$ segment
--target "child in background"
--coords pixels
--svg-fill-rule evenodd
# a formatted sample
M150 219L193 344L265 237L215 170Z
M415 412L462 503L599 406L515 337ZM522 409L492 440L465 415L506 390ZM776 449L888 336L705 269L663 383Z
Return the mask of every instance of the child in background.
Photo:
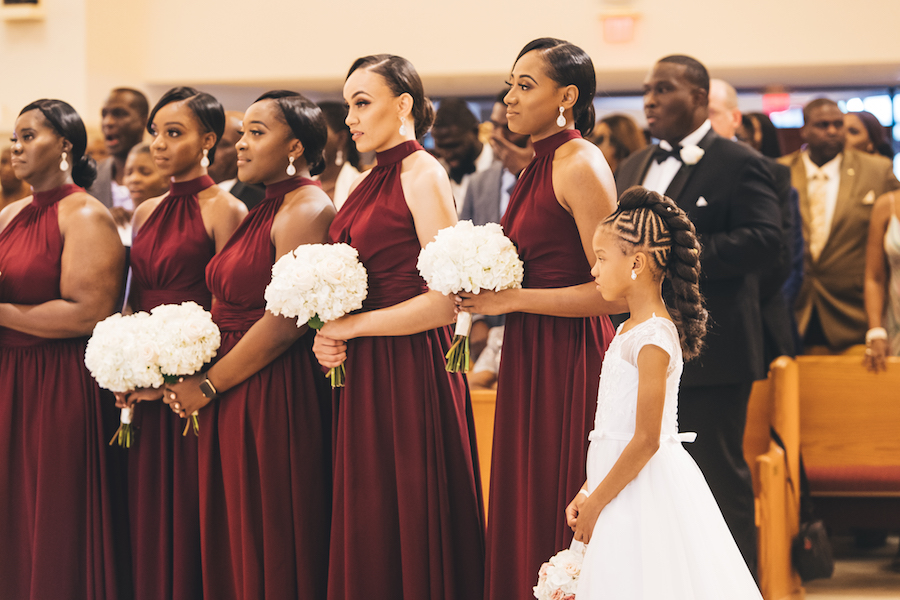
M133 205L130 211L124 208L117 207L112 210L123 244L130 247L132 235L131 226L131 218L135 209L145 200L162 195L169 190L169 181L158 170L150 154L149 144L142 143L133 147L129 153L126 161L123 181L129 192Z

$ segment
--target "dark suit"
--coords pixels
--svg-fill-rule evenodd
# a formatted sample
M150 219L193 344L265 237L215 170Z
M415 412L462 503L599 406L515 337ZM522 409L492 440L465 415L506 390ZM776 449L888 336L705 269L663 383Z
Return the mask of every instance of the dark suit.
M113 168L113 157L109 157L97 163L97 176L92 184L87 191L89 194L99 200L102 204L108 208L112 208L113 204L112 191L111 184L113 180L112 172Z
M694 222L701 245L701 288L709 314L709 327L702 355L685 364L679 402L679 425L683 431L697 431L697 441L686 446L702 470L751 571L755 573L757 557L754 501L750 471L743 457L742 446L747 405L753 381L766 376L759 284L759 274L777 263L782 247L781 215L770 171L762 156L747 147L725 139L710 131L698 144L706 153L695 166L682 165L666 192ZM633 154L620 165L615 175L619 194L632 185L642 184L657 146L651 146Z
M265 196L265 189L263 185L247 184L238 180L233 186L230 191L231 194L243 202L244 202L248 209L251 209L261 202Z
M495 162L487 169L480 172L473 173L470 177L462 210L459 216L459 220L470 220L476 225L483 225L490 222L499 223L501 218L500 207L503 166L500 162Z

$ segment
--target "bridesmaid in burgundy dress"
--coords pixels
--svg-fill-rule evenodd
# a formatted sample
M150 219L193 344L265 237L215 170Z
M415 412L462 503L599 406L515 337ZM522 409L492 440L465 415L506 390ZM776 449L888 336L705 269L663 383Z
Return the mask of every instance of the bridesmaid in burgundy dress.
M112 313L121 292L124 252L112 217L104 206L85 192L97 174L93 160L84 156L87 135L81 119L70 105L58 100L39 100L25 107L16 120L11 162L17 177L32 185L34 195L13 203L0 212L0 458L0 554L0 597L27 600L93 600L118 598L113 541L110 486L99 389L84 365L85 343L95 324Z
M216 186L207 174L207 166L214 161L217 141L224 131L225 116L221 104L212 96L184 86L169 90L152 109L147 129L155 137L149 149L161 174L171 181L169 193L142 203L135 212L133 221L131 305L135 311L149 311L159 305L194 301L209 310L212 297L205 283L205 268L215 252L222 248L247 212L243 203ZM119 404L146 401L135 407L133 423L137 431L136 442L128 451L129 506L135 600L194 600L202 597L197 458L197 440L194 435L182 436L183 421L162 402L146 402L163 398L163 389L148 389L119 395Z
M331 201L311 176L321 171L327 134L324 118L317 106L295 92L267 92L247 109L243 123L245 131L237 146L240 181L266 184L266 198L254 207L225 246L208 264L206 281L214 297L212 314L223 335L216 363L207 372L168 386L165 400L184 417L200 409L199 460L201 542L204 596L216 600L299 598L313 600L326 598L331 481L330 476L330 396L325 378L311 351L313 332L293 320L265 312L264 290L271 278L271 267L278 258L302 244L324 243L335 212Z
M401 600L478 600L483 588L483 512L469 398L464 376L446 373L444 357L452 339L447 325L455 319L452 299L427 289L416 268L418 253L441 229L457 222L448 178L441 165L414 140L428 131L434 115L413 65L398 56L380 55L358 59L351 68L343 90L350 107L347 123L360 152L377 151L377 166L360 178L330 228L331 240L354 245L368 273L368 294L362 312L325 324L316 339L316 353L322 366L333 367L346 361L346 386L336 392L335 477L328 596L331 600L370 598Z
M594 69L590 58L580 48L559 40L543 38L529 43L520 53L511 75L511 89L505 98L510 130L531 136L536 156L519 177L502 223L525 264L524 289L458 295L460 309L482 314L508 314L499 373L491 474L486 596L492 600L531 598L540 565L571 542L572 534L563 517L565 508L582 483L589 433L593 424L603 354L614 334L608 315L625 310L604 301L589 274L593 263L592 237L597 226L615 207L615 184L602 152L581 137L593 127Z

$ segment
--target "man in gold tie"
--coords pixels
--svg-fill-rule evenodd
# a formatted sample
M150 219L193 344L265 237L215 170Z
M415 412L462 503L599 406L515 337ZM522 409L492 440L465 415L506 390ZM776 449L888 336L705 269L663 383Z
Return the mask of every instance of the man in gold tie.
M804 280L795 306L799 328L806 350L838 353L853 345L864 343L867 327L863 296L866 239L872 206L876 198L888 191L900 188L900 183L893 174L891 161L883 157L844 148L844 117L836 103L820 97L804 107L804 125L800 132L806 147L778 160L791 168L792 182L799 192L803 232L806 241Z

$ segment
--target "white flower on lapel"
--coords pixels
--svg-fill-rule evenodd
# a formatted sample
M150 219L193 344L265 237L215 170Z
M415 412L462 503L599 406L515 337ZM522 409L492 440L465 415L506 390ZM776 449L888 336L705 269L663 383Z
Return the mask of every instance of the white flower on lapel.
M876 199L875 195L874 190L870 190L865 196L862 201L862 205L870 205L874 204Z
M681 148L680 153L681 158L684 164L689 165L693 165L701 160L705 153L703 149L695 145L692 145Z
M702 196L700 196L697 201L696 204L697 207L703 207L708 206L708 203L706 199Z

